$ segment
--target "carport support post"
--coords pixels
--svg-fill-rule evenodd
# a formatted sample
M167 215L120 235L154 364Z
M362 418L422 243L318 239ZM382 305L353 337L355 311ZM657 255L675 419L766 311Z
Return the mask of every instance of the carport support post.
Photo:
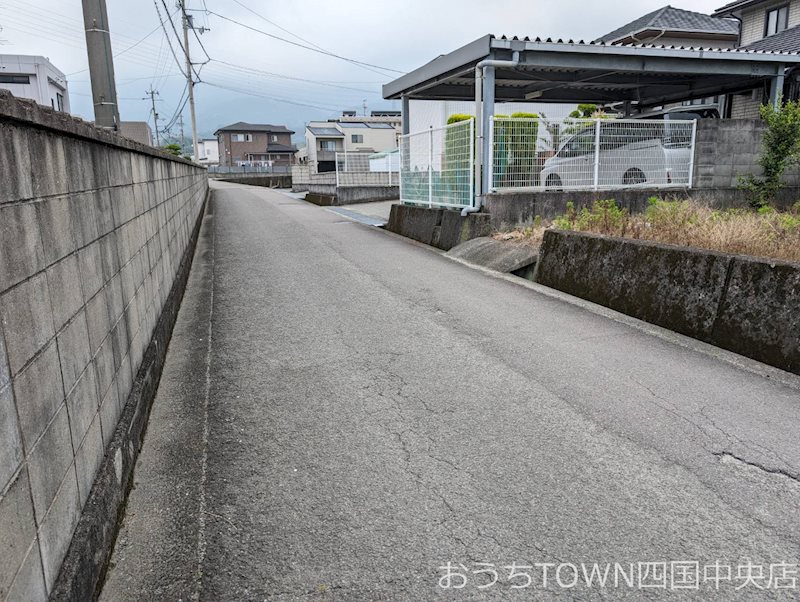
M599 187L599 176L600 154L600 143L601 125L601 121L598 117L595 124L595 142L594 165L594 172L593 176L594 190L597 191Z
M433 126L430 126L429 133L429 149L428 177L429 199L429 208L432 208L433 204L432 202L433 194L433 149Z
M410 132L410 104L409 99L407 95L402 95L401 99L402 105L402 134L407 136Z
M491 184L488 176L490 169L492 158L491 121L494 116L495 92L495 66L485 66L483 76L483 100L481 114L482 156L481 159L482 166L481 173L482 171L480 194L484 197L488 194Z
M782 63L777 66L778 71L777 75L773 77L771 82L770 99L771 104L776 108L780 107L781 100L783 92L785 67Z

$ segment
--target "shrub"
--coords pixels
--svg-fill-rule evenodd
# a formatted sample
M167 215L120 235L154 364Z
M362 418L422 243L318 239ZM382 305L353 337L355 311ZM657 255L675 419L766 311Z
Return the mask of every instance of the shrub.
M442 166L443 170L441 181L447 189L447 194L452 198L456 197L466 204L468 189L469 175L473 167L469 160L469 148L476 142L471 138L469 127L456 127L445 130L445 135ZM466 122L474 119L472 115L462 114L452 114L447 121L448 125Z
M771 104L763 105L760 110L762 119L766 122L767 127L762 144L762 153L758 163L763 169L763 176L747 176L740 179L740 185L752 193L751 204L754 208L760 208L774 201L777 194L783 186L782 177L787 167L797 163L800 158L800 101L790 101L777 108Z
M447 125L460 122L469 120L474 119L474 116L467 114L453 114L449 116L447 121Z

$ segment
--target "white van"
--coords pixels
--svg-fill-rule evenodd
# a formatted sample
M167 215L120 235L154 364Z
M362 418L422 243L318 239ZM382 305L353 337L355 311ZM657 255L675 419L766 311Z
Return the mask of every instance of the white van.
M545 162L539 179L546 190L604 189L639 186L648 187L685 187L689 185L691 157L691 144L694 121L701 118L700 114L683 111L665 112L650 119L602 120L599 127L599 154L594 150L598 135L596 122L581 124L581 129L567 139L556 154Z

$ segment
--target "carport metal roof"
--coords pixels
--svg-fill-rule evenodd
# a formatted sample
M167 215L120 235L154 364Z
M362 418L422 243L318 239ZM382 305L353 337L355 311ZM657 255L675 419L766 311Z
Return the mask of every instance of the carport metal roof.
M425 65L385 85L382 94L387 99L466 100L474 98L475 66L484 59L511 59L513 51L519 52L519 65L512 67L497 67L495 75L495 97L496 101L577 102L607 103L625 101L638 102L642 107L747 90L782 76L786 68L800 65L800 53L758 51L746 49L721 49L648 45L607 45L603 43L497 37L487 35L449 54L442 55Z

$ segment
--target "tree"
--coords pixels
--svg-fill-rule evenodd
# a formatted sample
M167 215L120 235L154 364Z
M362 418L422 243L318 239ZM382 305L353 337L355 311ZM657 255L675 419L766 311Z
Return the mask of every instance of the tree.
M750 203L753 208L765 207L774 201L783 184L782 178L786 168L800 162L800 101L791 101L776 107L771 104L762 105L760 109L761 116L767 126L762 143L762 151L758 163L763 169L763 176L747 176L740 179L741 187L753 193Z
M182 156L182 150L179 144L172 143L160 147L166 152L176 156Z
M601 119L608 117L602 109L598 109L596 104L580 104L577 108L568 115L573 119Z

